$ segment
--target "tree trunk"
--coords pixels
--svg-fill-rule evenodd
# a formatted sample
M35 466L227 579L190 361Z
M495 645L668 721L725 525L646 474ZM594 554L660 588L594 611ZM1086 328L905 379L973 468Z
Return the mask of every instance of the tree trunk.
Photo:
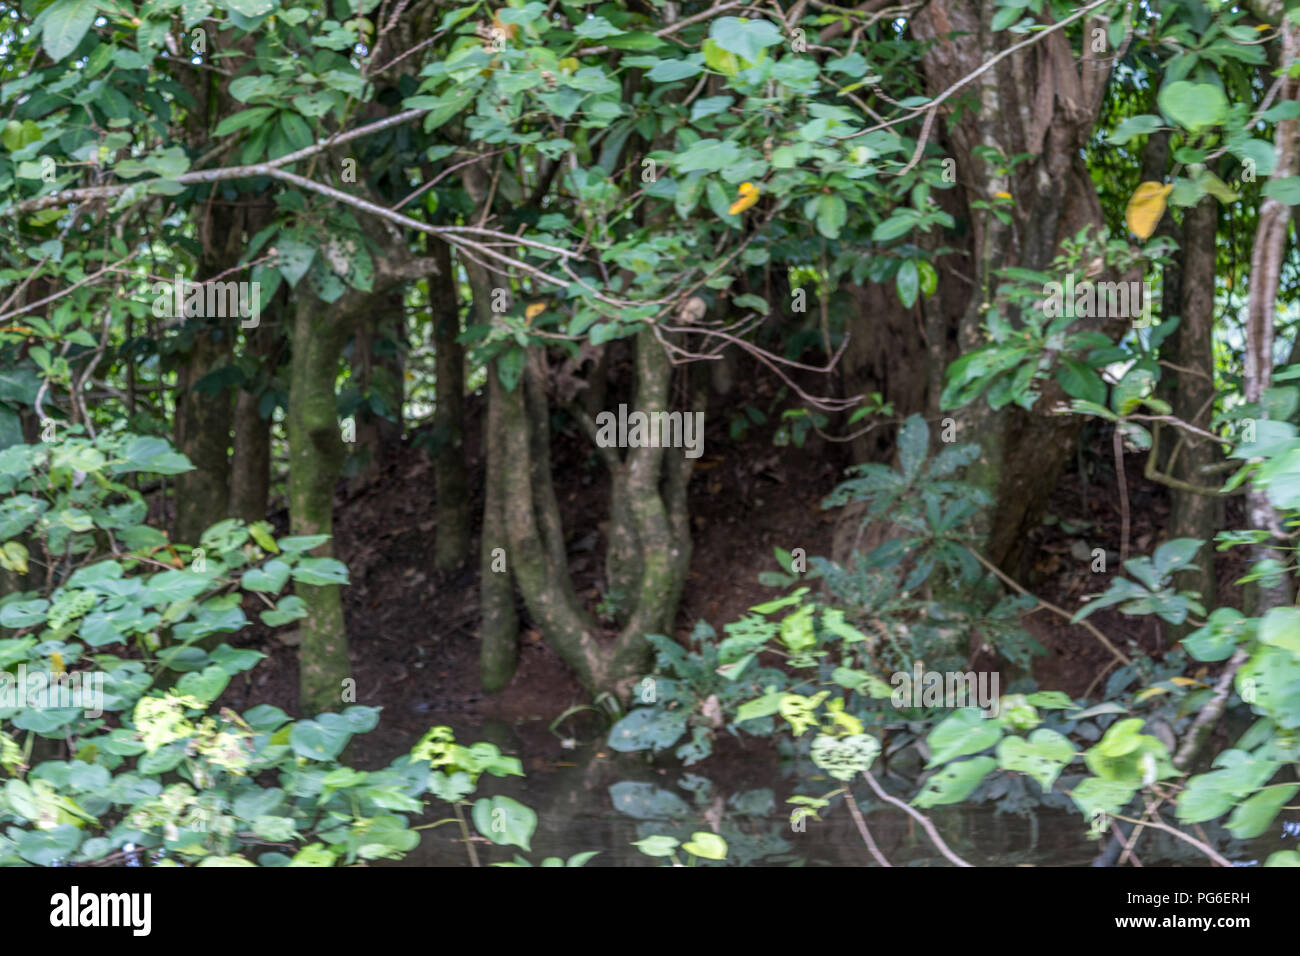
M347 465L350 491L355 492L369 485L381 474L382 464L393 448L401 444L404 391L404 365L401 352L405 329L403 293L399 290L378 298L380 308L368 314L353 332L351 371L351 386L356 389L361 403L354 413L355 443L349 449L355 459Z
M335 382L341 353L348 327L336 304L326 305L300 286L295 295L288 434L290 449L290 500L291 530L294 535L333 534L333 498L345 454L338 421ZM300 705L307 714L328 710L338 701L343 679L351 672L340 588L336 585L312 586L297 584L294 590L307 606L307 616L300 622ZM335 556L332 538L311 552L316 556Z
M646 633L670 633L692 551L685 493L692 461L678 450L659 447L631 447L624 457L613 447L599 449L625 499L626 525L619 527L611 514L610 548L635 538L639 575L628 583L631 593L627 618L615 636L605 637L579 600L569 575L558 506L550 479L548 406L545 393L546 371L544 353L537 351L530 356L522 382L509 392L501 388L506 459L511 463L505 477L506 526L516 578L532 618L552 646L590 692L625 695L650 661ZM637 371L633 409L649 414L667 410L672 367L652 331L646 330L636 336ZM700 411L708 390L698 383L692 394L693 407L682 412ZM595 427L590 418L578 411L587 434L594 437Z
M265 519L268 511L271 468L271 447L272 425L271 416L262 416L260 407L264 392L256 383L270 378L274 371L266 366L270 362L276 323L283 312L281 296L277 295L273 299L258 328L246 331L247 353L257 365L253 387L248 383L237 393L235 402L229 514L250 523Z
M1250 283L1247 309L1244 390L1247 403L1259 403L1271 382L1276 298L1291 219L1291 208L1274 197L1266 197L1260 207L1250 267ZM1294 176L1300 163L1300 120L1284 119L1278 121L1275 137L1277 164L1270 177L1274 181ZM1276 583L1258 582L1248 601L1252 614L1262 614L1270 608L1292 604L1292 582L1287 575L1279 575ZM1282 535L1278 516L1265 490L1252 486L1246 496L1248 526ZM1281 64L1292 64L1300 52L1300 26L1288 18L1282 25ZM1286 564L1285 556L1273 542L1266 542L1253 549L1256 561L1270 559ZM1279 97L1279 103L1300 99L1300 80L1288 75Z
M971 224L974 287L951 341L950 357L981 344L985 301L997 284L996 270L1012 265L1041 270L1048 269L1061 240L1087 226L1101 227L1102 216L1095 188L1080 155L1098 113L1113 54L1093 54L1088 45L1077 59L1060 30L978 74L964 89L978 98L979 109L953 113L951 100L939 109L952 118L943 141L956 161L956 176L967 198L966 218ZM966 477L995 493L996 504L981 526L988 558L1014 575L1020 572L1027 540L1076 445L1079 423L1049 411L1064 396L1053 381L1045 386L1031 412L1016 407L992 411L982 399L952 414L958 425L957 441L979 441L983 453ZM926 5L909 21L919 39L931 42L922 58L928 93L934 95L986 65L989 51L1002 50L1020 38L990 30L997 7L968 0L938 0ZM1014 197L1013 222L1005 225L987 210L970 206L976 200L991 204L1001 191ZM1027 153L1032 158L1010 169L991 158L995 153L1007 158Z
M173 529L174 541L196 546L203 531L226 517L230 491L230 471L229 452L232 418L232 394L225 387L215 393L195 391L194 385L211 372L231 363L232 331L212 321L195 331L192 346L182 359L178 371L178 384L175 417L175 442L177 449L187 455L195 469L175 476L175 497L176 511ZM223 321L238 322L237 317Z
M440 263L441 273L429 278L429 296L432 315L436 368L436 401L434 417L436 516L435 568L443 573L462 566L468 557L470 545L469 483L464 440L464 346L457 341L460 330L459 304L456 277L452 267L449 247L440 240L430 237L433 256Z
M485 458L485 492L480 547L479 597L480 605L480 676L485 691L492 693L502 689L514 675L518 658L517 638L519 622L515 604L513 583L517 562L508 535L505 512L507 501L506 474L520 465L512 459L506 446L507 434L505 411L506 394L499 377L498 362L494 359L487 368L487 413L484 417L481 447ZM492 321L491 299L493 283L487 270L467 258L464 263L471 289L472 305L478 323L489 327Z
M1174 416L1201 429L1210 430L1216 392L1214 377L1213 338L1216 246L1218 201L1209 195L1185 212L1183 223L1182 265L1180 287L1180 323L1167 341L1170 361L1179 367L1172 403ZM1213 539L1223 520L1223 499L1173 487L1171 494L1170 537L1202 538L1205 542L1195 566L1179 576L1180 586L1198 590L1207 609L1215 607L1217 595ZM1182 433L1176 438L1167 432L1171 453L1169 466L1171 476L1199 487L1215 484L1203 469L1220 459L1215 443ZM1191 630L1186 626L1169 631L1178 640Z

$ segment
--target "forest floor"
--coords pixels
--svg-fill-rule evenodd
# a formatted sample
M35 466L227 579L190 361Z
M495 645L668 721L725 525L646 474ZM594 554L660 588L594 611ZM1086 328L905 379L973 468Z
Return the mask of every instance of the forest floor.
M461 572L442 576L432 569L435 527L433 466L427 453L409 440L372 469L365 487L340 490L335 509L336 553L350 568L351 584L343 591L358 703L383 706L381 724L353 756L360 765L379 765L407 749L434 723L473 728L490 719L530 729L542 750L553 751L558 735L546 728L570 707L588 702L584 692L522 613L518 674L500 694L484 695L479 685L476 554ZM694 541L690 574L677 620L677 637L683 641L700 618L718 630L775 593L757 582L759 572L778 570L773 549L803 547L808 555L830 555L836 515L819 507L848 464L844 449L811 435L803 448L773 446L771 424L732 440L726 422L712 421L689 488ZM1117 563L1120 519L1112 459L1092 459L1086 509L1077 471L1065 474L1030 545L1029 587L1039 596L1073 613L1085 594L1100 594ZM553 440L555 485L569 538L571 569L579 594L595 608L607 523L591 502L605 502L603 468L585 439L575 433ZM1112 663L1111 654L1088 632L1041 608L1024 616L1023 625L1048 652L1035 660L1033 672L1039 686L1081 696ZM221 702L240 710L265 702L295 713L298 676L294 633L270 632L258 625L238 635L237 644L262 649L272 659L229 687ZM1143 458L1131 453L1126 458L1131 518L1131 555L1147 553L1164 540L1170 505L1164 489L1142 481ZM1161 623L1151 617L1132 618L1107 608L1090 618L1121 650L1135 643L1155 657L1168 647ZM1244 572L1244 562L1216 555L1224 603L1239 603L1231 582ZM480 449L469 447L475 539L482 505ZM769 406L776 384L758 378L745 384L755 405ZM1095 541L1111 551L1105 576L1090 572ZM997 668L993 655L984 654L971 663L977 669ZM469 433L477 434L478 399L471 399ZM272 515L278 533L286 533L287 514ZM1229 510L1229 527L1241 521Z

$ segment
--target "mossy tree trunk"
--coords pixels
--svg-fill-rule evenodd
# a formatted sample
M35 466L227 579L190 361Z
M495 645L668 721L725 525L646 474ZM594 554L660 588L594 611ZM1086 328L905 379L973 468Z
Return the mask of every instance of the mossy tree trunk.
M333 534L333 500L345 453L340 431L335 384L341 352L348 331L346 317L336 305L327 305L301 287L295 295L290 403L287 419L290 454L290 498L291 534L300 535ZM307 616L300 621L300 704L304 712L312 714L331 709L339 699L343 680L350 672L347 637L339 585L312 586L297 584L295 590L307 607ZM311 552L316 556L334 556L333 538Z
M484 508L480 542L479 596L480 606L480 667L482 687L493 694L505 687L516 671L518 659L518 616L515 604L513 582L513 561L505 521L506 490L505 475L509 467L503 418L504 391L499 378L497 362L488 364L487 405L483 435L485 466Z
M519 464L510 459L506 445L507 433L504 417L505 391L501 384L497 361L493 360L487 367L487 412L483 420L482 446L485 462L484 508L481 527L479 589L480 615L480 668L482 685L487 692L493 693L503 688L514 675L518 658L518 616L515 604L513 581L516 557L512 552L506 525L506 473ZM485 268L467 259L464 264L471 289L472 305L477 323L487 326L492 322L492 278Z
M335 386L344 343L360 321L401 283L426 275L438 266L429 259L410 259L400 232L377 228L373 237L383 241L386 255L376 255L372 292L349 289L333 303L322 302L301 282L295 291L289 411L287 417L290 463L290 522L293 535L333 534L333 498L345 456ZM295 591L307 607L307 616L299 621L300 705L306 713L318 713L338 704L343 682L351 670L340 586L296 586ZM313 556L335 556L333 538L313 551Z
M429 294L436 362L436 401L434 417L436 512L435 568L443 573L464 565L468 556L470 544L469 480L465 454L464 401L464 346L457 340L460 333L459 296L448 245L430 236L433 257L439 264L439 274L429 277Z
M609 547L633 553L638 575L629 582L631 600L626 619L613 636L606 636L579 600L568 569L563 528L552 482L549 455L549 409L545 352L531 351L521 381L511 390L500 387L506 459L512 464L505 474L505 522L516 579L532 619L552 646L590 692L626 695L651 658L646 633L670 633L690 560L691 548L685 491L692 463L679 448L636 447L621 455L617 448L601 447L600 453L624 502L611 517ZM651 414L667 410L672 367L652 331L642 331L636 338L635 410ZM701 409L707 390L693 389L692 412ZM594 440L596 428L591 418L578 411L583 427Z

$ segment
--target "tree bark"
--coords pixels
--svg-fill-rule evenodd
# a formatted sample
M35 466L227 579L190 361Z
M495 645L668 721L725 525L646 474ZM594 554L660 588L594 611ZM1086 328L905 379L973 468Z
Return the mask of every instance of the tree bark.
M335 305L327 305L300 286L295 295L290 403L287 420L290 451L290 502L291 530L294 535L333 534L333 496L345 454L340 432L334 383L347 330L345 317ZM340 587L297 584L294 591L307 607L307 615L300 623L300 706L311 715L328 710L338 701L343 681L351 671ZM312 551L313 556L334 557L333 538Z
M232 394L225 387L214 394L194 390L195 384L212 372L232 362L232 333L229 328L206 322L194 334L192 346L182 358L179 366L175 419L175 446L194 464L194 470L175 476L175 520L173 526L173 540L192 546L197 545L204 530L226 517L230 491L230 470L229 453L232 418ZM238 322L238 318L230 318L226 322Z
M278 293L263 314L258 328L246 331L246 354L256 366L253 382L240 389L235 400L229 514L250 523L265 519L268 511L271 470L271 447L272 425L271 416L262 416L260 408L264 392L258 385L270 379L275 371L267 366L273 361L273 344L278 321L283 314L282 298Z
M1180 323L1167 341L1170 360L1181 369L1174 372L1178 384L1172 398L1173 413L1178 418L1201 429L1210 430L1216 392L1214 377L1213 342L1216 242L1219 201L1207 196L1185 213L1183 226ZM1198 590L1207 609L1215 606L1217 597L1213 539L1223 520L1223 499L1172 487L1170 536L1199 538L1205 541L1195 565L1179 576L1180 586ZM1171 447L1182 446L1180 451L1171 452L1172 476L1200 487L1213 483L1203 469L1219 461L1218 447L1208 440L1181 434L1176 438L1171 434L1167 440ZM1173 637L1182 638L1191 628L1171 628Z
M1276 298L1291 219L1291 208L1274 197L1266 197L1260 207L1250 269L1250 283L1247 307L1244 391L1247 403L1259 403L1271 382ZM1300 120L1285 119L1278 122L1275 137L1277 161L1271 180L1280 180L1296 175L1300 142ZM1250 527L1280 534L1279 520L1266 491L1252 486L1246 495L1247 519ZM1253 614L1262 614L1269 608L1292 603L1293 588L1289 576L1281 575L1276 583L1258 582L1251 602ZM1300 53L1300 27L1289 18L1281 23L1282 49L1280 61L1285 69ZM1274 542L1265 542L1254 549L1255 560L1273 559L1285 564L1285 556ZM1278 103L1300 99L1300 82L1293 75L1284 81Z
M470 543L469 482L465 451L464 402L464 347L457 339L460 333L459 298L449 247L440 240L430 238L433 256L439 262L441 273L429 278L429 294L432 317L436 367L436 402L434 416L436 515L435 568L443 573L462 566L468 557Z
M1062 238L1103 222L1095 189L1080 153L1090 134L1109 74L1109 56L1093 54L1088 46L1077 59L1060 30L985 70L965 87L979 99L979 109L955 114L947 103L940 110L954 117L944 139L956 162L956 176L967 198L966 217L971 224L974 287L951 341L952 357L983 343L984 305L996 286L995 271L1009 265L1047 270ZM1064 396L1054 381L1047 383L1031 412L1015 407L992 411L982 399L954 413L958 441L980 441L982 455L966 476L996 494L996 504L981 526L987 557L1014 576L1020 573L1027 541L1076 445L1080 423L1049 412ZM1003 49L1016 39L990 29L996 7L968 0L937 0L926 5L909 21L919 40L931 41L922 57L928 92L933 96L985 65L989 51ZM986 209L972 208L971 200L993 204L996 193L1009 193L1014 199L1013 221L1006 225ZM1006 158L1028 153L1031 158L1011 169L993 159L989 149ZM1119 328L1102 328L1115 335Z

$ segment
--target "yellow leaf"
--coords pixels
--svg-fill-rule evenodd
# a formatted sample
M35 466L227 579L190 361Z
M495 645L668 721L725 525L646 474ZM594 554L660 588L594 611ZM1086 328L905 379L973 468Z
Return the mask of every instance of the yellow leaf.
M558 64L562 72L570 74L575 73L580 69L581 65L578 59L574 57L567 57L560 60Z
M528 305L525 311L525 318L530 321L545 311L546 305L540 302Z
M1013 198L1009 192L1001 191L994 194L994 198L1001 199L1010 200Z
M1140 184L1131 197L1126 207L1126 225L1141 240L1146 240L1154 231L1165 210L1167 198L1173 189L1172 185L1164 185L1150 180Z
M730 206L728 212L732 215L738 214L750 208L758 201L761 191L759 187L746 181L738 187L738 197Z
M52 652L50 656L52 664L52 669L53 673L58 674L66 673L66 669L62 655L57 652Z
M28 551L24 545L15 541L5 542L0 551L0 566L6 570L23 574L28 574Z
M1171 683L1181 687L1190 687L1205 686L1202 682L1191 678L1176 676L1169 679Z

